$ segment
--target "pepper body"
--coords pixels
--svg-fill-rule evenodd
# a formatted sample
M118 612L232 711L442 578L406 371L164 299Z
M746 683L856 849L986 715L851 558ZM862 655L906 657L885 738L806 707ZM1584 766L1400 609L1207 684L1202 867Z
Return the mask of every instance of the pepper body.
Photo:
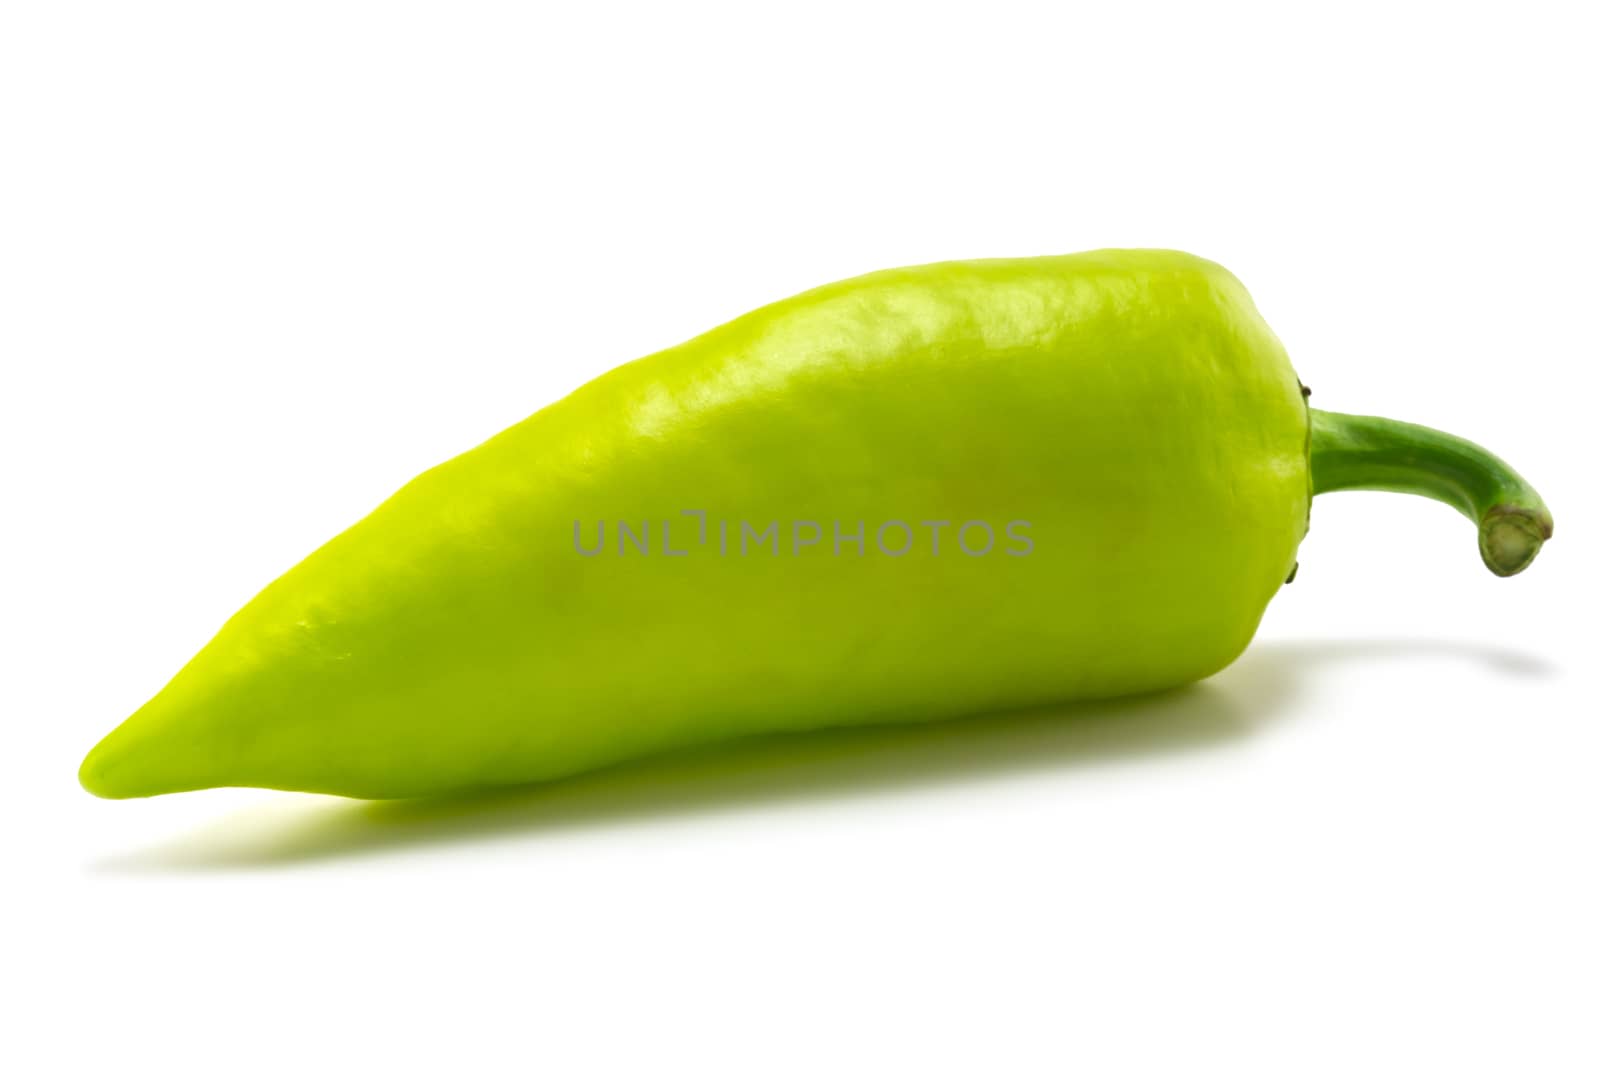
M1269 600L1290 573L1309 516L1308 411L1286 354L1235 277L1211 262L1173 251L1109 251L1069 256L945 263L876 273L803 293L606 374L465 454L428 471L258 594L167 686L90 754L80 776L91 792L119 797L238 784L371 797L405 797L547 779L668 750L753 734L917 720L1163 689L1215 673L1246 648Z

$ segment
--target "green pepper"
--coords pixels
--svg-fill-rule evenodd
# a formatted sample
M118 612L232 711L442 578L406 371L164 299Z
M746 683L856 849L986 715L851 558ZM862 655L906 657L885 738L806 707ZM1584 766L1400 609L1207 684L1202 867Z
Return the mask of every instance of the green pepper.
M1272 595L1293 573L1314 492L1364 488L1420 493L1454 505L1477 523L1482 557L1495 574L1514 574L1530 562L1553 527L1539 496L1500 460L1470 443L1418 426L1311 410L1283 348L1230 272L1186 253L1141 250L935 264L880 272L813 290L758 310L678 346L621 366L455 459L425 472L258 594L160 692L89 753L79 777L98 796L128 797L220 786L255 786L369 797L408 797L553 778L669 750L756 734L923 720L1173 688L1220 671L1246 648Z

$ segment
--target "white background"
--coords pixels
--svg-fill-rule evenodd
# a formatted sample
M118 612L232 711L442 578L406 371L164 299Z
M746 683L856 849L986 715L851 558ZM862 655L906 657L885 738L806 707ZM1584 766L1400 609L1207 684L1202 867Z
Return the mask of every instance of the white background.
M873 4L8 3L0 17L0 290L5 868L1 1058L12 1063L573 1063L1594 1064L1600 1057L1600 702L1594 698L1596 269L1595 38L1581 5ZM1051 714L794 744L600 777L494 802L404 807L237 790L109 804L79 791L81 754L156 689L255 590L406 481L608 368L802 288L876 268L947 258L1053 253L1117 245L1180 247L1220 260L1246 282L1323 406L1419 420L1482 440L1534 478L1557 514L1558 536L1525 576L1497 581L1479 564L1470 523L1420 498L1348 495L1319 499L1298 582L1276 599L1250 652L1215 680L1113 717Z

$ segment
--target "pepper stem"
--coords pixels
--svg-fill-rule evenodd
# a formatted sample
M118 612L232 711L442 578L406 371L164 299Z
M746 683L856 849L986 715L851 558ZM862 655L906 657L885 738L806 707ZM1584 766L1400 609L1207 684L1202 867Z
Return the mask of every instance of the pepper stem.
M1416 494L1446 503L1474 521L1478 528L1480 553L1487 567L1497 576L1511 576L1528 567L1553 531L1553 517L1535 490L1503 460L1467 440L1418 425L1374 417L1341 414L1311 409L1310 467L1313 493L1366 489Z

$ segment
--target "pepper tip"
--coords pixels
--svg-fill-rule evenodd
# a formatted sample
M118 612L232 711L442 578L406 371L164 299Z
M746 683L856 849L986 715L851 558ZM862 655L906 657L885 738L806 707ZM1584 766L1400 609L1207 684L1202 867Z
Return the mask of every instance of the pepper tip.
M104 742L94 747L83 759L78 770L78 779L81 786L92 795L106 799L117 799L121 796L112 788L106 773L106 760L103 754Z

